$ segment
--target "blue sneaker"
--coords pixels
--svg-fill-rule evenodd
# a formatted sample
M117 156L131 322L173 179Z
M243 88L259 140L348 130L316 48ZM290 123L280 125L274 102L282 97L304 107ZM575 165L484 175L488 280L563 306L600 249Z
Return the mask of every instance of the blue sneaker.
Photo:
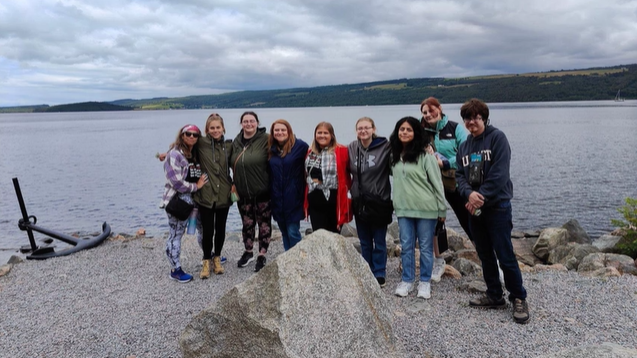
M172 270L171 269L170 278L177 281L181 283L185 283L190 282L193 278L193 276L184 272L181 268L180 266L179 268Z
M228 259L224 256L221 256L220 260L221 264L225 264L227 260Z

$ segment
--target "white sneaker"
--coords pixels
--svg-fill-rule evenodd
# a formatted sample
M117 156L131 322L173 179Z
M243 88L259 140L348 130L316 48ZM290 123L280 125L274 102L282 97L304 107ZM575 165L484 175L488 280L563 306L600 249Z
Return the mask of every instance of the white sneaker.
M431 296L431 289L430 282L420 282L418 286L418 292L417 297L420 298L429 299Z
M404 281L399 283L394 294L401 297L406 297L413 288L413 283L405 282Z
M445 265L446 263L444 259L440 258L435 258L434 261L433 269L432 270L431 281L436 282L440 282L441 278L445 271Z

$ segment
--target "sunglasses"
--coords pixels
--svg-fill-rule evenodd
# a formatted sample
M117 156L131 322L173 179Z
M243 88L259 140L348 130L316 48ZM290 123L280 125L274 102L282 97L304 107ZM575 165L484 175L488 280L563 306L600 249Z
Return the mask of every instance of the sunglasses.
M191 137L198 138L199 136L199 134L197 133L190 132L186 132L183 134L187 137Z

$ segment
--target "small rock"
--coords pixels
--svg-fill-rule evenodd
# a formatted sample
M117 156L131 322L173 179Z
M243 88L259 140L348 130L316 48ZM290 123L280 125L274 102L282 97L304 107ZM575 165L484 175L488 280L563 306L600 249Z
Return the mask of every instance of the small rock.
M16 264L24 262L24 259L19 256L16 255L12 255L8 261L7 263L10 264Z
M146 234L146 230L143 228L141 228L137 230L136 235L137 236L139 237L147 235Z
M447 277L455 279L460 279L462 278L462 274L452 266L450 265L445 265L445 271L443 275L443 277Z
M11 264L7 264L0 266L0 277L4 276L10 272L11 270L13 265Z
M484 281L479 280L475 280L470 282L462 284L457 287L458 290L465 291L471 293L485 293L487 289L485 284Z

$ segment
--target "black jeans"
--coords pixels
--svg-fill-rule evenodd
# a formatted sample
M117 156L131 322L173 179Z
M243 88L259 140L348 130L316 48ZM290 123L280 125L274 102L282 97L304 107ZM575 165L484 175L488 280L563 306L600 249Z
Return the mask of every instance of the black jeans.
M339 233L337 226L338 226L337 217L337 190L330 190L330 197L328 201L321 190L315 190L308 194L308 211L313 231L316 231L320 229L324 229L335 233Z
M214 251L214 256L220 256L225 241L226 231L226 224L229 211L229 207L225 208L216 208L214 205L211 209L199 205L198 209L202 227L202 241L203 259L207 260L212 258L212 252L214 246ZM214 237L214 245L213 247L213 235Z
M470 229L469 225L469 221L470 215L468 211L465 207L467 201L460 195L458 189L452 192L445 190L444 194L447 201L451 207L455 214L461 226L470 240L473 241L473 238Z
M521 274L511 241L512 221L512 208L509 200L487 208L483 208L481 216L470 216L470 226L477 252L482 263L483 275L487 288L487 295L497 300L503 296L503 290L500 282L498 268L498 260L504 275L505 285L511 301L517 298L524 300L527 294L524 287Z

